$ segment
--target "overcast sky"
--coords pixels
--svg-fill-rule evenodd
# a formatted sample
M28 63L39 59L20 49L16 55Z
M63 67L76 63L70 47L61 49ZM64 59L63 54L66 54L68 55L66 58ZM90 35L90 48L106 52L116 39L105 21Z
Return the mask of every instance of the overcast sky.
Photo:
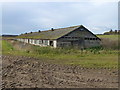
M7 2L3 3L2 2L2 7L0 6L0 12L2 8L2 34L19 34L27 32L34 32L40 30L47 30L53 28L59 28L72 26L77 25L83 25L91 31L96 34L98 34L102 33L111 29L118 29L118 2L8 2L10 3Z

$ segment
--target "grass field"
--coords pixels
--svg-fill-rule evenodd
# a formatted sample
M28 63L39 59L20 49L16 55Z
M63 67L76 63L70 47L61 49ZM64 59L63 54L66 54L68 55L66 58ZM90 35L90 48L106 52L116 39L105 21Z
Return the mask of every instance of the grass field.
M113 40L118 40L118 38L120 35L96 35L100 38L107 38Z
M2 53L5 54L15 55L22 56L27 56L37 58L41 60L42 61L48 62L51 63L60 64L77 65L82 66L80 67L102 68L106 67L107 68L117 68L118 66L118 50L110 50L94 49L88 49L83 51L79 50L71 49L59 49L61 48L56 49L48 47L41 47L37 46L29 45L31 47L27 49L23 48L19 49L14 46L9 42L4 40L2 40L2 50L3 48ZM26 46L28 46L27 44Z

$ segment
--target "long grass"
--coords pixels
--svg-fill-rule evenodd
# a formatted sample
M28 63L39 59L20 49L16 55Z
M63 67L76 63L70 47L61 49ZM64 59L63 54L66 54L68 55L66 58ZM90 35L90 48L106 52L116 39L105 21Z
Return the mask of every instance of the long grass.
M25 56L37 58L41 60L42 61L51 63L60 64L75 65L83 67L87 67L102 68L104 67L109 68L117 68L118 66L118 51L116 50L105 50L101 48L92 48L84 50L80 51L82 50L70 49L71 48L65 49L57 48L57 49L49 47L42 47L31 45L30 44L30 48L25 48L29 46L28 45L27 43L24 48L18 49L14 45L14 47L12 46L13 42L12 44L8 42L3 40L2 42L3 50L1 51L5 52L2 54L8 54L12 55ZM15 43L17 44L16 41Z
M120 45L119 38L120 35L97 35L100 39L101 37L101 44L104 48L105 49L109 49L118 50L120 47L119 43Z

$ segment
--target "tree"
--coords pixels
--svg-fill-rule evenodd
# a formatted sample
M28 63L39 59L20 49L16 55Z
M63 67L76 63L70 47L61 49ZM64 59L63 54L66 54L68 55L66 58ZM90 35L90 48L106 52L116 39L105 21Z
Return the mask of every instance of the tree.
M37 32L42 32L40 30Z
M115 34L118 34L118 32L119 31L115 30Z
M112 29L108 32L111 34L113 34L113 30Z

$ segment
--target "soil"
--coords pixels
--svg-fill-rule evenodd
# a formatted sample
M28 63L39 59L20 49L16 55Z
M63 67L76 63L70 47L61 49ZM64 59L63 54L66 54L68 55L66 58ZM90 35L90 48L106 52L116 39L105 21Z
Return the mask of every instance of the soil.
M32 57L16 56L3 55L2 58L2 88L118 88L118 70L116 69L103 69L87 68L83 68L78 66L62 65L52 64L41 61L39 60L41 59L30 58Z

